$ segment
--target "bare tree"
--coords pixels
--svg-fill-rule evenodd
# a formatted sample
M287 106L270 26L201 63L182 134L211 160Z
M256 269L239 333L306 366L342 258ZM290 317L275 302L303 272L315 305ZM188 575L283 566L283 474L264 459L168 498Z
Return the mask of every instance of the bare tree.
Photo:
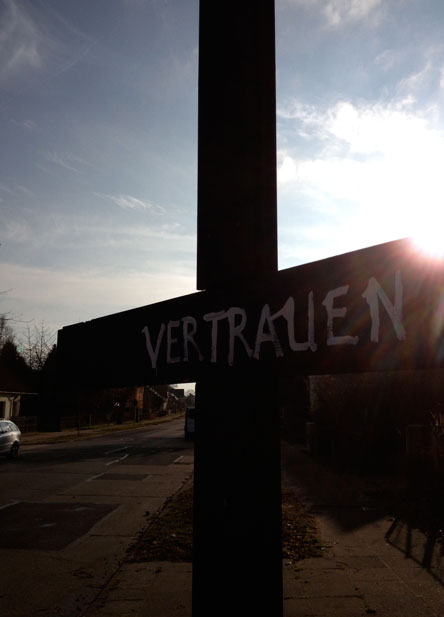
M42 322L38 325L34 324L32 328L28 325L26 329L24 337L20 342L21 352L26 362L30 368L37 372L42 370L49 354L53 348L55 343L55 334Z
M30 323L31 319L27 321L23 319L21 314L14 313L10 311L0 313L0 351L5 343L9 342L16 343L16 338L14 330L11 324L19 324ZM0 290L0 296L7 294L12 290L10 289L6 290Z
M2 313L4 314L0 314L0 348L1 350L6 342L14 342L15 337L14 332L10 324L10 319L7 314Z

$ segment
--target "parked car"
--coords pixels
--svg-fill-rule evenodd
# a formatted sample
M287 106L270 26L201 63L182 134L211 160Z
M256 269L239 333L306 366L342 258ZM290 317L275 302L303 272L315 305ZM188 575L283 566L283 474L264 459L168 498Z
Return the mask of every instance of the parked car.
M187 407L185 415L185 424L184 428L185 434L185 439L190 439L194 437L195 429L195 407Z
M11 458L16 458L18 454L20 446L21 432L19 428L11 421L2 419L0 422L0 455L6 455Z

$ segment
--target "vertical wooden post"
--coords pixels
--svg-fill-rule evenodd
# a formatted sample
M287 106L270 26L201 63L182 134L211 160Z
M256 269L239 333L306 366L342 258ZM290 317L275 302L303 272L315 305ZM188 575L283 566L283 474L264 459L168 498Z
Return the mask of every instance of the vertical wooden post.
M277 268L276 156L274 0L228 0L217 4L209 0L200 0L198 158L198 218L197 289L225 289L275 275Z
M250 286L277 273L274 8L274 0L232 0L222 3L200 0L198 204L198 288L221 292ZM196 410L194 545L193 570L193 617L263 615L278 617L282 614L281 512L279 422L276 369L256 362L253 367L240 371L234 368L227 374L197 384Z
M205 615L226 616L267 615L279 617L282 613L281 507L279 421L277 410L277 379L268 369L257 370L233 375L226 382L216 379L198 383L196 395L195 496L193 558L193 617L201 617Z

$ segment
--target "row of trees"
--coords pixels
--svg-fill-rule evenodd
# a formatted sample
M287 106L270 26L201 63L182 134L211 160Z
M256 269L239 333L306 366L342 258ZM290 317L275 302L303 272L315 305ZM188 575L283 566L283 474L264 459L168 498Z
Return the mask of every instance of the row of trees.
M16 330L21 322L7 314L0 314L0 389L8 391L33 392L32 396L22 396L20 415L37 416L39 425L43 428L46 421L51 422L51 408L50 401L54 397L56 374L56 355L55 334L43 323L38 324L30 323L25 324L22 335L17 335Z
M51 355L55 354L56 349L55 340L55 335L43 322L39 324L27 324L22 335L18 338L12 325L20 322L6 314L0 314L0 354L4 357L5 353L10 358L15 357L17 361L25 365L33 374L37 374L43 370Z
M0 390L27 392L32 392L31 396L21 396L20 416L37 416L39 430L54 430L58 425L61 415L74 416L80 412L99 416L111 413L117 405L124 410L134 398L134 388L99 388L88 391L76 392L75 396L61 399L57 396L56 371L56 361L57 349L55 343L55 334L43 323L24 323L9 315L0 313ZM188 406L194 406L194 393L188 390L186 400ZM153 405L144 400L143 405L152 408ZM23 333L16 333L20 325Z

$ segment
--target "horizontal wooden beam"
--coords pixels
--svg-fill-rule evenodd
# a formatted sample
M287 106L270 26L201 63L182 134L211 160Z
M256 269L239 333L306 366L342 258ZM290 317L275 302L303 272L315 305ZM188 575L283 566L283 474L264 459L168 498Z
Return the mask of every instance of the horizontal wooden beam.
M267 285L243 292L201 292L63 328L58 337L60 367L65 379L100 385L122 385L194 381L213 376L216 370L229 373L234 367L249 366L258 362L282 365L282 370L300 374L309 374L435 368L444 366L444 263L421 254L409 240L400 240L281 271Z

